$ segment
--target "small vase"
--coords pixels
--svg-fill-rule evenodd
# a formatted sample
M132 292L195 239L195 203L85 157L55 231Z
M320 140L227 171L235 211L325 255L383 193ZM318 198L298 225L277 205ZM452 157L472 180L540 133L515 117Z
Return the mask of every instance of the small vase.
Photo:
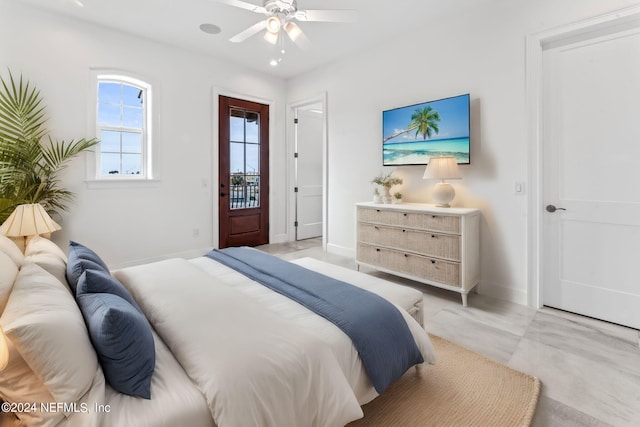
M373 196L373 203L377 204L381 204L382 202L382 197L378 194L377 194Z
M382 198L384 203L386 204L390 204L392 201L392 197L390 193L390 188L383 187L383 193Z

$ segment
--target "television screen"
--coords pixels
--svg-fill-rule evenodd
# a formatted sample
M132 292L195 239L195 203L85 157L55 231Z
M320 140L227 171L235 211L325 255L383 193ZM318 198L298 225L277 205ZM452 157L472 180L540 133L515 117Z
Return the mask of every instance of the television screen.
M469 94L457 96L389 110L383 112L383 166L404 165L426 165L431 157L448 156L454 156L459 164L470 164L470 99Z

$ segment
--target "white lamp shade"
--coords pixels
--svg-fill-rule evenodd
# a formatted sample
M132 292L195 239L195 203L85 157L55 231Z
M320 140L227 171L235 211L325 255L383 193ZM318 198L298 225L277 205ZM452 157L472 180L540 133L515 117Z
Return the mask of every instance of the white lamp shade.
M0 371L1 371L7 366L9 357L9 353L5 335L4 334L2 327L0 325Z
M293 22L289 21L284 27L285 30L291 40L295 42L301 35L302 31L298 25Z
M278 32L273 33L275 32L266 31L263 38L268 42L275 45L277 43L278 39Z
M456 159L452 156L446 156L442 157L434 157L430 158L422 179L436 179L440 180L449 179L461 179L461 176Z
M0 234L10 237L23 237L49 233L62 229L59 225L51 219L51 218L40 204L25 204L18 206L0 227Z

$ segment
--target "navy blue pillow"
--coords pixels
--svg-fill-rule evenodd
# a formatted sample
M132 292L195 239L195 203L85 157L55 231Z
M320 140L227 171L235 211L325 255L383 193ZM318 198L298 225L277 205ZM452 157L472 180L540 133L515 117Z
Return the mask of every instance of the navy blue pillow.
M106 272L108 273L109 269L101 258L93 251L85 246L70 240L69 246L66 275L67 281L74 294L75 294L78 280L84 271L88 269L92 269Z
M77 283L76 295L79 296L82 294L91 293L106 293L116 295L124 299L136 308L139 312L143 313L140 308L126 288L114 277L110 273L93 269L84 270Z
M151 380L155 366L155 347L150 325L145 317L139 311L126 301L118 296L106 293L86 293L78 296L77 300L86 322L90 337L103 370L106 381L116 390L125 394L150 399L151 395L150 390Z

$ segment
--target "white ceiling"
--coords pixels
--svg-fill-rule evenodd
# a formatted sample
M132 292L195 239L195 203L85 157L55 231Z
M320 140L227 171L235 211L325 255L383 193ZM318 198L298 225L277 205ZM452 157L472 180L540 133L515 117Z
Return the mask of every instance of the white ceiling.
M263 19L264 15L219 3L214 0L81 0L85 7L79 7L74 0L21 0L34 6L178 47L229 60L283 78L290 78L322 65L336 61L354 52L406 34L448 15L458 13L463 9L493 0L298 0L298 9L352 9L357 11L358 19L353 23L298 22L301 28L311 41L311 48L303 51L286 39L285 55L279 55L280 47L271 45L262 39L262 32L240 44L230 43L229 38ZM198 28L203 23L215 24L223 30L217 35L206 34ZM283 58L277 67L270 66L268 61L279 56ZM262 6L262 0L243 0L250 3Z

